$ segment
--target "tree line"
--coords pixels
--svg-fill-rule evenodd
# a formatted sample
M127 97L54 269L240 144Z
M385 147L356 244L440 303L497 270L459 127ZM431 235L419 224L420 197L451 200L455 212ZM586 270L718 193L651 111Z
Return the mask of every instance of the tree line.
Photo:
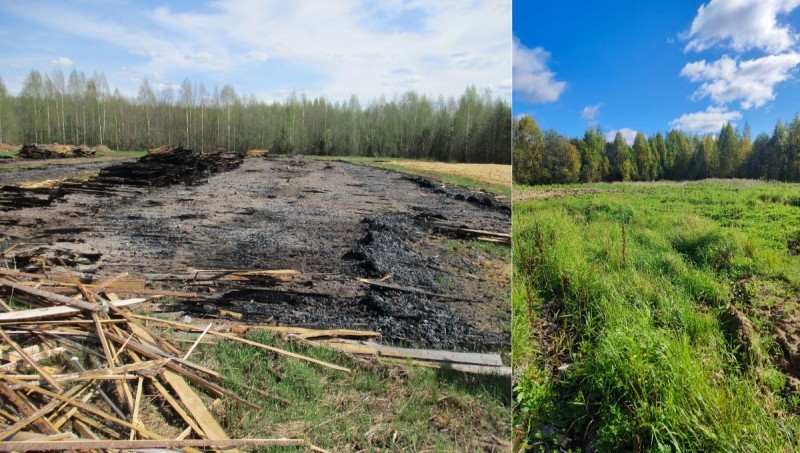
M19 95L10 95L0 77L0 143L64 143L108 146L120 150L139 150L167 144L174 144L197 150L223 148L235 150L268 149L276 153L286 153L432 159L441 161L511 163L511 107L506 101L492 96L490 91L468 87L458 99L440 96L435 99L410 91L389 100L383 97L363 106L355 94L347 101L331 102L323 97L311 98L292 92L284 102L270 103L238 94L231 85L210 89L186 79L178 86L170 85L155 87L145 79L139 84L137 97L124 97L118 89L111 90L104 74L96 72L90 77L73 69L67 77L59 68L48 74L33 70L28 74Z
M547 184L610 181L694 180L709 178L745 178L800 182L800 115L786 126L779 120L772 134L761 133L752 141L750 127L746 123L742 131L736 129L729 123L725 124L717 135L691 135L675 128L664 135L660 132L647 138L641 131L637 133L631 146L618 131L610 143L600 128L588 128L582 138L569 139L552 130L543 131L532 117L524 116L513 122L512 154L514 182L522 184Z

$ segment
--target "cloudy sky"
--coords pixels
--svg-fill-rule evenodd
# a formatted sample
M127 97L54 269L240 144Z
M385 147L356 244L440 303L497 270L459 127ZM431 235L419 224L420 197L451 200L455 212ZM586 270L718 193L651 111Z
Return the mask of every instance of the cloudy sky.
M513 2L514 115L529 113L545 128L553 128L568 136L580 136L588 126L600 125L607 134L619 130L631 140L637 129L649 134L674 128L701 133L717 133L724 122L729 121L741 127L748 121L754 134L772 131L777 120L789 121L800 112L800 84L798 80L800 61L800 0L748 0L600 2L585 0L571 3L568 9L556 2Z
M26 75L34 68L47 73L60 68L68 75L73 68L91 75L95 70L104 72L111 87L119 87L124 94L133 95L144 77L155 87L181 83L186 77L211 89L229 83L241 94L253 94L263 100L283 100L292 89L310 96L324 95L331 100L344 100L356 93L363 102L412 90L431 95L459 96L468 85L491 89L494 94L511 100L511 0L384 0L380 1L346 0L325 1L309 0L130 1L118 0L24 1L0 0L0 76L13 94L18 92Z

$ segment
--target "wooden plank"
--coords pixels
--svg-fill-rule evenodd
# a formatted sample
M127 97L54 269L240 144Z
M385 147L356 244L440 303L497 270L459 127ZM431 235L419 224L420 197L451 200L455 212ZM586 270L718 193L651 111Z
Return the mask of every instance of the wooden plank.
M7 361L14 362L22 361L22 357L14 352L4 351L0 353L0 359ZM33 355L41 352L41 347L37 344L23 348L26 353L32 356Z
M42 418L41 409L37 411L26 397L17 393L4 383L0 383L0 394L18 410L25 418L11 426L18 431L29 423L33 423L39 431L45 434L54 434L58 433L54 426L46 419ZM5 429L0 435L0 439L7 437L14 432L12 429ZM47 409L49 410L55 409L55 405Z
M429 362L416 360L393 358L383 358L382 360L392 363L405 364L435 368L439 368L450 369L467 373L476 374L501 376L511 378L512 374L512 368L505 366L501 367L493 366L469 365L465 364L451 363Z
M408 358L427 361L456 363L487 366L503 366L502 358L496 354L475 353L434 350L403 348L352 340L338 340L334 341L324 341L318 342L332 348L361 355L376 355L400 358Z
M0 313L0 321L23 321L42 320L54 318L73 316L81 312L81 309L65 306L56 306L54 307L48 307L18 311L6 313ZM144 298L134 298L111 303L117 307L125 307L142 303L148 300Z
M417 288L401 286L399 285L381 282L381 281L362 278L359 278L358 281L369 285L399 291L423 295L434 298L440 298L461 301L475 302L474 300L469 298L445 294L435 293Z
M30 354L30 357L37 362L50 358L59 354L66 351L66 348L60 346L54 348L45 350L34 354ZM18 365L21 357L13 362L1 365L0 366L0 372L9 372L15 370Z
M14 342L2 328L0 328L0 337L14 349L21 356L23 360L36 370L37 373L54 389L59 392L61 392L62 388L46 370L45 370L18 345Z
M95 312L103 310L103 306L100 304L86 302L73 299L47 291L11 281L6 279L0 278L0 285L6 286L16 290L48 301L53 303L73 307L82 310L93 311Z
M186 382L182 377L171 371L165 371L163 374L164 379L167 383L176 393L179 398L200 427L209 439L230 439L227 434L207 408L197 394Z
M61 401L54 399L49 403L30 413L23 419L19 420L13 424L4 428L0 433L0 442L29 425L32 424L36 425L39 430L48 434L59 432L44 416L61 404ZM83 390L83 386L76 386L65 393L64 396L70 398ZM0 382L0 389L7 388L6 384Z
M198 436L204 439L208 439L208 437L203 430L199 427L195 421L180 405L172 396L166 388L157 380L155 376L150 376L151 382L162 396L178 415L188 424L190 428L196 432Z
M65 402L73 406L115 423L128 428L136 429L139 434L150 439L163 439L163 437L146 429L144 426L137 426L109 414L91 405L78 401L67 396L49 391L40 387L34 386L13 377L0 373L0 379L4 380L7 382L15 384L27 389L41 394L45 396Z
M331 338L374 338L380 336L380 332L345 329L316 329L287 326L249 326L246 330L265 330L276 333L287 334L292 334L299 337L307 339L328 337Z
M317 364L329 368L349 373L352 371L347 368L294 353L259 343L236 336L236 335L210 330L209 334L232 340L271 351L280 354ZM138 315L131 315L135 318L159 322L192 331L202 331L203 329L190 324Z
M194 418L199 426L210 439L230 439L227 434L203 403L202 399L197 394L186 382L183 378L172 371L167 370L162 373L163 378L167 383L176 393L178 397ZM131 330L144 340L155 341L155 339L147 332L141 329L138 325L132 324Z

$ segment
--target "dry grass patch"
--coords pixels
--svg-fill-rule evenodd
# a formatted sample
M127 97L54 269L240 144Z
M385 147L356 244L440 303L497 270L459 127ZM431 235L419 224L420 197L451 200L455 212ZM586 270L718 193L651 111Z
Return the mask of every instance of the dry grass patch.
M452 163L433 162L410 160L400 160L391 162L409 169L426 172L444 173L462 177L466 177L491 184L511 186L512 175L511 170L511 165L491 164L474 164Z

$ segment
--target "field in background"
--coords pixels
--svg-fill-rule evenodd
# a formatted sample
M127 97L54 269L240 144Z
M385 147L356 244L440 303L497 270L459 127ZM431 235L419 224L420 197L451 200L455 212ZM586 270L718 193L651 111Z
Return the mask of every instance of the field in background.
M317 156L305 156L310 158L326 160L343 160L351 163L374 166L425 177L447 183L475 189L481 189L502 196L511 197L511 166L495 164L463 164L401 159L395 159L359 157Z
M644 183L514 188L513 362L515 367L515 450L534 447L609 451L632 450L740 451L789 451L798 449L800 430L800 372L798 354L800 315L800 185L749 181L707 181L687 183Z

